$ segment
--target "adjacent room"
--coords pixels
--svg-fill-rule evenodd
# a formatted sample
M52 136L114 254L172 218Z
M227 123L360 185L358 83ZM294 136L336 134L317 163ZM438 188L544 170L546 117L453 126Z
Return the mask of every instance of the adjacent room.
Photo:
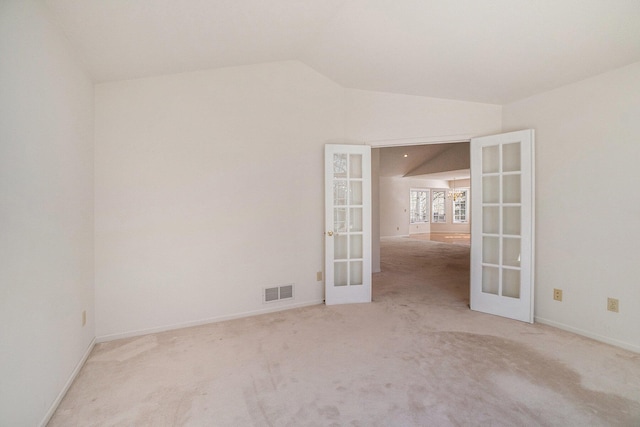
M380 237L399 236L412 236L416 238L431 238L435 240L463 242L469 243L471 218L470 199L470 152L468 143L450 143L391 147L378 149L379 165L378 171L379 193Z
M635 425L640 422L640 221L640 198L632 186L640 180L640 2L625 0L298 1L6 0L0 2L0 420L0 426L92 425ZM510 284L527 267L530 320L518 321L470 309L470 283L499 283L485 292L520 301ZM480 151L498 167L477 167L476 149L493 137L527 134L527 143L507 141ZM371 303L324 304L340 288L362 290ZM506 197L514 182L526 190L516 202ZM497 201L482 198L500 184ZM506 231L516 222L523 236ZM495 253L495 263L476 254Z

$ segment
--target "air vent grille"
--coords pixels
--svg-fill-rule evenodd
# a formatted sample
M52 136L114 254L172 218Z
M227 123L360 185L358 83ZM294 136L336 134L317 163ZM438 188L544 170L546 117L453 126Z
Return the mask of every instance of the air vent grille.
M293 296L293 285L288 285L284 286L280 286L280 299L285 299L292 298Z
M277 287L265 288L263 294L263 301L266 303L273 302L285 299L292 299L294 296L294 284L289 284Z
M266 302L270 302L275 301L279 299L279 290L278 286L273 288L269 288L265 289L264 296L265 303Z

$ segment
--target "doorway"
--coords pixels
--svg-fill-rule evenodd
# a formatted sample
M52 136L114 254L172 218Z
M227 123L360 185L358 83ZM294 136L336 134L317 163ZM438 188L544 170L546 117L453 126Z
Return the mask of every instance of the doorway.
M470 157L469 166L473 168L469 187L472 193L474 224L472 228L472 242L470 264L470 307L474 310L532 323L534 319L534 204L535 200L534 159L535 141L534 130L529 129L509 133L473 138L469 148L461 147L457 153L455 148L444 149L420 165L403 174L401 179L458 168L465 157ZM384 194L381 156L377 156L378 164L374 166L378 174L378 193ZM381 209L386 205L380 196L377 207L380 225L378 236L382 235L383 226L388 227L387 220L382 218ZM392 153L398 157L398 147L394 147ZM435 160L441 161L438 167L434 167ZM396 194L392 190L390 198L394 199ZM381 245L372 249L379 251ZM400 227L396 225L396 231L400 231ZM403 154L405 160L410 156ZM407 209L401 208L405 215Z
M375 148L372 153L373 191L373 224L378 226L374 231L373 248L374 272L383 271L382 275L374 276L374 297L385 291L379 287L390 287L385 281L388 274L398 274L410 281L422 281L422 291L437 299L468 308L469 303L470 235L470 211L462 213L463 198L470 199L470 166L469 145L468 141L434 142L425 144L388 146ZM423 197L428 196L427 211L417 215L412 211L411 190ZM454 190L463 196L455 204L451 197ZM418 283L413 283L412 293L420 292ZM435 211L439 197L442 204L440 213ZM418 223L411 221L412 217L424 220Z

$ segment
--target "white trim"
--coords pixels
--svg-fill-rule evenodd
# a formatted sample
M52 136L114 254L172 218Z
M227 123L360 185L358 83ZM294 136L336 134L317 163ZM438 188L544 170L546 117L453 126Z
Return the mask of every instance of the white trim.
M420 137L396 139L378 140L368 140L363 143L374 148L401 146L421 145L428 144L439 144L463 142L469 142L474 135L466 134L461 135L450 135L430 137Z
M535 140L535 129L531 129L532 140L530 157L531 159L531 191L532 196L531 199L531 219L530 219L532 226L531 230L530 253L532 267L530 273L530 279L534 290L535 288L535 280L536 260L535 256L536 250L535 251L536 239L536 219L535 215L536 209L536 200L537 196L535 191L536 173L536 166L535 162L536 156L535 150L536 145ZM534 319L535 319L535 291L532 291L531 296L530 309Z
M296 304L290 304L250 311L229 315L220 316L194 321L180 323L151 328L136 330L122 333L112 334L96 337L96 343L101 343L120 339L133 337L172 330L214 323L229 320L247 317L292 309L315 305L323 304L324 300L312 300L314 301Z
M54 414L62 400L87 360L96 343L96 339L93 338L84 354L76 365L70 376L62 389L39 424L38 423L39 427L45 427L48 423Z
M577 328L561 323L539 317L535 317L535 322L550 326L596 340L597 341L608 344L628 350L633 352L640 353L640 346L610 338L608 337Z

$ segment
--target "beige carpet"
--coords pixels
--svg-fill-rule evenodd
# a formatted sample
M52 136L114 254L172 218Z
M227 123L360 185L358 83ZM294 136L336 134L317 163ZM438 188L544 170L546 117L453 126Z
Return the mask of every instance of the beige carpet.
M382 273L374 276L374 303L328 307L323 305L140 337L97 345L51 421L50 426L463 426L640 426L640 355L542 325L530 325L468 310L469 247L404 238L387 238L382 241Z
M466 246L470 246L470 233L420 233L418 234L410 234L408 237L415 239L424 240L429 240L437 242L466 245Z

